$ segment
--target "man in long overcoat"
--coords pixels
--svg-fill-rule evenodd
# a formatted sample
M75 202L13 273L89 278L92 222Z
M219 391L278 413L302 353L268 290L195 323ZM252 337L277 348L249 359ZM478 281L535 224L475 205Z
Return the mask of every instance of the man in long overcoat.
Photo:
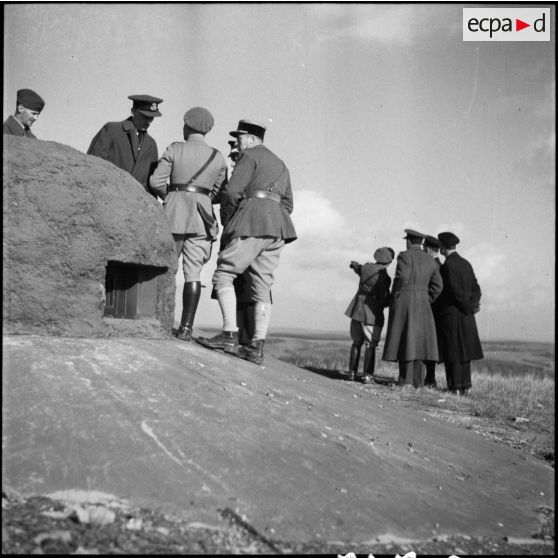
M109 161L129 173L149 192L148 181L150 176L156 168L158 160L158 152L155 140L149 135L147 131L154 118L162 115L157 106L164 100L148 95L132 95L127 98L133 101L131 112L132 116L121 122L109 122L105 124L93 139L86 154L94 155Z
M17 91L16 100L16 109L14 115L10 115L3 124L3 134L9 135L20 136L36 139L36 136L32 133L30 128L39 117L45 105L44 101L37 93L30 89L21 89Z
M205 135L213 128L214 122L212 114L204 107L193 107L184 114L183 132L184 142L174 142L166 149L150 179L150 187L158 196L164 199L164 208L175 243L177 257L182 256L184 278L182 314L176 337L185 341L191 341L194 320L201 293L201 273L204 265L209 261L213 242L217 239L218 226L212 205L219 202L222 186L226 183L227 171L226 161L222 153L205 143Z
M391 279L387 273L386 269L393 260L394 254L393 250L387 247L377 248L374 254L374 262L369 262L362 264L352 260L349 267L359 276L359 284L357 292L346 309L345 315L351 318L350 331L352 342L349 360L349 373L346 379L353 380L362 380L363 384L372 382L375 367L375 354L384 324L384 309L389 303ZM360 355L363 344L365 348L363 370L363 375L358 374Z
M431 257L422 250L422 242L424 235L416 231L405 229L407 249L398 255L396 270L391 293L392 302L390 307L386 337L382 360L399 362L399 385L419 387L424 386L423 361L437 361L439 357L434 319L430 305L438 297L442 290L442 280L438 266Z
M471 377L470 361L484 358L478 332L475 317L480 308L481 291L472 267L470 263L456 252L456 246L459 242L459 238L451 232L443 232L438 235L441 246L441 252L445 257L445 261L441 268L441 273L443 281L443 290L436 304L439 323L440 340L440 362L444 362L448 388L451 392L467 395L472 386Z
M263 144L266 127L254 121L246 119L239 121L237 129L229 133L238 140L239 155L230 180L224 190L223 201L235 210L223 225L222 243L213 280L223 319L222 333L208 339L197 338L200 343L210 348L220 349L259 365L263 360L263 347L270 321L271 309L271 287L274 281L274 273L279 263L281 252L286 244L296 240L296 232L290 217L293 207L293 197L289 171L284 162ZM245 346L239 345L236 317L237 302L233 283L235 278L247 270L254 306L254 332L251 342Z

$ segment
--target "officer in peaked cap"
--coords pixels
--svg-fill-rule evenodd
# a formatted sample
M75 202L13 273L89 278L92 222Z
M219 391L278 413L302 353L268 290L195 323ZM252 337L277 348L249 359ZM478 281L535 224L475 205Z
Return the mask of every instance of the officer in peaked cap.
M391 293L392 302L390 307L386 337L382 359L399 363L399 385L418 387L424 386L424 372L423 363L427 361L438 361L438 346L434 318L432 313L431 304L439 296L442 289L442 281L439 269L433 258L424 252L421 245L425 235L407 228L405 234L407 249L398 255L396 270Z
M441 253L446 258L440 270L443 281L443 290L436 304L439 314L439 338L440 356L439 361L444 363L445 367L448 390L453 393L467 396L472 386L470 361L482 359L484 357L478 333L475 316L480 309L481 290L471 264L456 251L456 247L460 240L456 235L450 232L443 232L437 235L441 245Z
M30 128L38 118L45 105L44 100L34 91L30 89L21 89L17 91L16 102L16 109L14 115L9 116L3 124L3 134L10 135L22 136L36 139L36 136L31 132Z
M424 252L431 256L439 267L441 266L441 261L439 257L440 241L436 237L429 235L425 235L423 246ZM430 360L425 362L426 373L424 383L426 387L436 388L437 386L435 373L436 367L436 361ZM439 340L440 337L439 324L439 314L437 304L438 299L433 302L431 306L434 318L436 329L437 339ZM439 347L439 342L438 340L438 349Z
M235 210L223 224L222 247L219 253L216 270L212 278L223 319L222 332L211 338L199 338L199 342L212 349L222 349L236 356L257 364L263 361L263 350L271 315L271 287L284 245L296 240L296 232L290 217L293 207L293 197L289 171L284 162L263 144L266 127L253 120L243 118L229 135L237 138L239 154L231 177L224 189L223 201ZM254 304L254 333L248 345L239 345L238 326L236 314L237 302L234 286L235 278L247 271Z
M111 162L120 168L128 172L149 192L148 183L150 177L157 165L158 159L158 152L155 140L149 135L147 131L154 118L161 116L159 105L164 100L150 95L131 95L127 97L133 102L131 110L132 116L123 121L106 123L94 137L86 153L100 157Z

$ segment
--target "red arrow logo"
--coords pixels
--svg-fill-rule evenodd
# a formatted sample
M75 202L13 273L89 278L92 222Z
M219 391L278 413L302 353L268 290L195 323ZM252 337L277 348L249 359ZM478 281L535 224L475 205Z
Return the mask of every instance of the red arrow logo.
M519 31L524 29L531 26L531 25L521 20L516 18L516 31Z

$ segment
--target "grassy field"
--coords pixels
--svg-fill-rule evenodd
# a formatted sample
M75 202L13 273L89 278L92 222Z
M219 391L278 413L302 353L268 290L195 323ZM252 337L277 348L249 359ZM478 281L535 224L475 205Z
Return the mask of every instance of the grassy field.
M472 362L472 389L470 397L466 398L447 393L444 366L439 364L436 369L437 390L421 389L402 394L400 389L373 384L369 385L355 384L360 389L368 389L384 399L391 399L416 407L420 410L475 430L485 436L521 449L544 460L554 466L555 416L555 384L554 345L547 343L507 342L483 342L484 359ZM342 380L347 369L351 342L349 336L339 334L311 335L300 333L292 335L278 332L269 336L266 342L266 352L281 360L337 380ZM398 375L397 364L380 361L384 343L380 343L377 353L376 376L395 379Z

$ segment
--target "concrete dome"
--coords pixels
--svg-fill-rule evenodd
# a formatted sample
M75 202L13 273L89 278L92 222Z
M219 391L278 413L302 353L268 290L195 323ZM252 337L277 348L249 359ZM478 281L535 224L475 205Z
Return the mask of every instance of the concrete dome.
M172 236L162 207L134 178L111 163L82 153L68 146L56 143L4 135L3 168L3 308L4 330L8 333L36 333L84 336L124 335L169 336L174 318L175 276L177 265Z

